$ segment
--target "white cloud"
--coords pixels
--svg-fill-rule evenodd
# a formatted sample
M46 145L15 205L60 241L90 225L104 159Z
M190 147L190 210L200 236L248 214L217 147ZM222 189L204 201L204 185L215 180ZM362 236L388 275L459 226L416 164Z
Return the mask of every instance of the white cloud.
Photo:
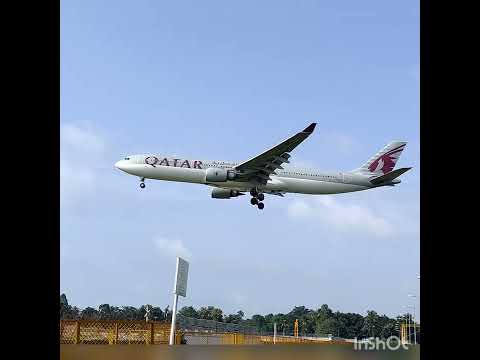
M288 207L288 215L292 217L293 218L306 218L310 216L311 214L311 208L305 201L301 200L296 200L292 202L291 202L289 206Z
M299 157L295 156L294 164L292 161L292 165L302 168L315 168L316 166L314 163L307 160L305 160Z
M321 144L339 151L341 152L348 153L352 151L355 147L356 143L352 137L346 134L337 131L327 130L323 130L319 129L319 140Z
M97 181L97 174L95 168L100 161L100 159L106 148L106 144L103 138L92 131L73 124L62 124L60 132L60 149L61 153L60 162L60 201L61 207L70 206L77 204L82 200L84 196L95 189Z
M330 196L321 196L310 201L300 200L296 200L291 203L288 208L288 215L294 219L300 219L315 220L326 226L334 228L336 230L346 232L362 232L372 236L381 237L389 237L395 234L395 227L388 221L384 218L377 215L368 207L355 204L351 204L339 201Z
M91 153L98 153L104 151L105 147L105 141L99 136L95 134L92 130L88 130L72 124L66 124L61 126L60 134L61 138L61 148L66 148L66 147L75 149L84 153L86 152Z
M339 148L343 151L347 151L351 150L351 149L354 144L354 143L353 139L349 136L345 134L338 133L334 133L332 134L331 134L333 142L336 143Z
M81 195L93 190L95 186L95 174L91 169L82 167L65 160L62 157L61 161L60 176L60 196L61 206L70 205L81 199Z
M157 237L153 239L156 246L160 251L162 253L173 258L178 256L187 260L188 260L192 257L192 253L185 246L181 240L169 239L162 237Z

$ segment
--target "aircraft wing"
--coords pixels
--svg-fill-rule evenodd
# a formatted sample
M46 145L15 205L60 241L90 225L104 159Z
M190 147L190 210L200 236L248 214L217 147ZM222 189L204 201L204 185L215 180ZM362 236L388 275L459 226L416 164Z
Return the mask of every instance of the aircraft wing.
M276 169L283 169L280 164L289 163L290 154L289 153L308 137L315 130L316 123L312 123L308 127L279 144L267 150L261 154L236 166L235 169L241 181L250 181L257 182L260 184L266 184L268 180L271 180L270 175L275 173Z

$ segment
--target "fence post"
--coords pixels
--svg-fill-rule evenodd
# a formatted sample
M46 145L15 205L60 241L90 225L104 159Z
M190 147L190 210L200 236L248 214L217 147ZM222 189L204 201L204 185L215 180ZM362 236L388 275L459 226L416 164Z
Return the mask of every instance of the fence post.
M115 322L115 337L114 344L118 344L118 322Z
M79 344L80 342L80 325L78 319L76 322L76 329L75 334L76 332L75 340L75 344Z
M276 344L277 330L277 324L278 323L274 322L274 329L273 340L273 344Z
M150 323L151 327L150 332L150 344L154 344L154 323L152 323L154 322Z

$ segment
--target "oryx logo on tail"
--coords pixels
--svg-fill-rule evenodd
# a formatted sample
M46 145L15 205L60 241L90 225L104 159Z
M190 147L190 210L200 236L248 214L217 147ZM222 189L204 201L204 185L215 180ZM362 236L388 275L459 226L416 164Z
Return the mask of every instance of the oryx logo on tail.
M394 168L396 163L405 147L406 142L393 141L395 142L391 142L380 151L367 161L364 165L360 167L357 171L362 172L368 172L378 174L385 174L391 172Z
M382 171L384 174L393 170L396 162L404 148L406 144L404 144L382 155L376 160L368 167L371 172L377 172Z

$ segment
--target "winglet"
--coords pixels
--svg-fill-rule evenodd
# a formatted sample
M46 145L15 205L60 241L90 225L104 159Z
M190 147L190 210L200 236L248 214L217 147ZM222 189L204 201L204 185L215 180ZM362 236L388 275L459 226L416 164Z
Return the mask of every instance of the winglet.
M313 133L314 130L316 126L316 123L313 123L311 124L306 128L302 131L308 133Z

